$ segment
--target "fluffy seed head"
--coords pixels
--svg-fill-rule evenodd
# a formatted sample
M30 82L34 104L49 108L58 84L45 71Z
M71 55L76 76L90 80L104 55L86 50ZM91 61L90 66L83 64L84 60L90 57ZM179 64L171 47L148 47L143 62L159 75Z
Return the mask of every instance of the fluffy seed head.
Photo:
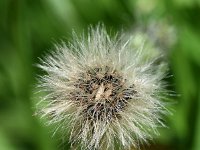
M162 80L165 74L158 64L154 63L157 57L149 57L145 54L149 49L144 49L143 45L135 47L129 43L129 40L125 41L122 36L110 37L102 26L98 26L96 29L91 28L87 37L83 36L80 38L74 35L73 43L58 45L55 46L55 51L45 57L38 66L47 73L41 76L39 86L41 90L46 92L46 96L42 98L43 105L38 105L38 114L42 117L47 117L49 124L57 123L59 128L68 137L73 148L92 149L103 149L130 148L131 146L138 147L140 143L147 142L152 136L152 134L157 133L156 128L162 124L161 120L161 116L165 111L164 103L160 100L165 92Z

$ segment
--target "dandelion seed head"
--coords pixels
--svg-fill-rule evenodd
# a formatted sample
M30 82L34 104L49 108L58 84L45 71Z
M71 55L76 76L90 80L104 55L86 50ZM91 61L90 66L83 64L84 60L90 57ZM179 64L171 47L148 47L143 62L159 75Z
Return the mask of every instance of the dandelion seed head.
M146 50L143 45L135 47L128 40L124 40L122 36L110 37L103 26L99 26L95 29L91 28L87 37L82 35L81 39L74 35L73 43L58 45L55 46L55 51L43 58L38 66L47 73L39 78L39 89L47 94L40 100L46 104L38 108L38 115L48 118L48 124L58 124L58 130L61 130L63 134L67 136L73 148L92 149L109 149L124 148L128 149L132 146L137 147L142 143L147 142L152 138L152 134L157 134L157 126L163 126L161 115L166 111L164 102L161 100L166 92L164 88L165 84L162 81L165 75L165 71L158 70L159 64L155 65L154 62L157 58L151 57L146 57Z

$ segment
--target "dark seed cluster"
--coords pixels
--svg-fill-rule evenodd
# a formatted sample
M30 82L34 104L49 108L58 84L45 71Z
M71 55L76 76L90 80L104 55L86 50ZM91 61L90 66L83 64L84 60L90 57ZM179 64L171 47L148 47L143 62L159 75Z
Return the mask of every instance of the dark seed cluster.
M79 106L83 107L83 114L87 119L95 121L95 120L108 121L109 121L116 118L120 118L119 112L124 110L128 102L136 92L133 86L131 87L125 87L125 79L123 79L121 75L117 73L117 71L107 66L106 67L90 69L84 73L80 74L79 78L74 84L76 90L72 92L71 93L71 99Z

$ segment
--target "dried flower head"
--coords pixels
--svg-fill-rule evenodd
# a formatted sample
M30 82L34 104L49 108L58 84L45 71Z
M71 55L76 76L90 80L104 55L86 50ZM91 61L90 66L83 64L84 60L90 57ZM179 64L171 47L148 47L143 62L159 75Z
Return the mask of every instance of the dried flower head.
M164 103L160 100L165 92L162 80L165 74L162 69L158 69L159 65L153 64L157 58L150 57L146 57L146 50L142 44L139 48L135 48L127 41L123 40L123 37L116 36L112 38L108 35L104 27L98 26L96 29L90 28L88 36L79 38L75 35L73 43L69 44L56 45L56 50L52 54L48 55L42 60L40 66L47 74L40 77L40 82L39 86L41 90L48 93L41 101L46 103L40 106L38 111L41 116L49 118L48 121L49 124L58 123L60 130L69 137L70 142L73 148L92 149L103 149L130 148L131 146L138 147L140 143L146 142L152 138L152 134L157 133L156 127L163 125L161 120L161 116L165 111Z

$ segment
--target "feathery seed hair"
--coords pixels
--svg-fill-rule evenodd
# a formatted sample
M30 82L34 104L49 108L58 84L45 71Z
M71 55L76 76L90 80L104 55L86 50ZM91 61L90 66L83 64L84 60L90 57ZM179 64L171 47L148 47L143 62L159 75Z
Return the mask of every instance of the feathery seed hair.
M130 44L131 36L127 41L123 40L123 36L116 36L111 38L107 33L104 27L100 25L94 29L90 27L88 36L79 38L75 35L73 43L66 45L65 43L55 46L55 51L45 57L38 66L47 73L46 75L40 76L39 83L40 90L46 92L46 96L42 98L43 105L38 105L38 114L42 117L47 117L49 124L57 123L60 130L68 137L73 148L90 149L128 149L133 146L136 147L152 138L152 134L157 133L156 127L163 126L161 117L166 111L164 102L160 100L166 92L162 79L164 78L165 72L159 67L160 65L154 63L157 57L153 58L145 54L149 50L144 48L143 44L139 47L133 47L133 44Z

